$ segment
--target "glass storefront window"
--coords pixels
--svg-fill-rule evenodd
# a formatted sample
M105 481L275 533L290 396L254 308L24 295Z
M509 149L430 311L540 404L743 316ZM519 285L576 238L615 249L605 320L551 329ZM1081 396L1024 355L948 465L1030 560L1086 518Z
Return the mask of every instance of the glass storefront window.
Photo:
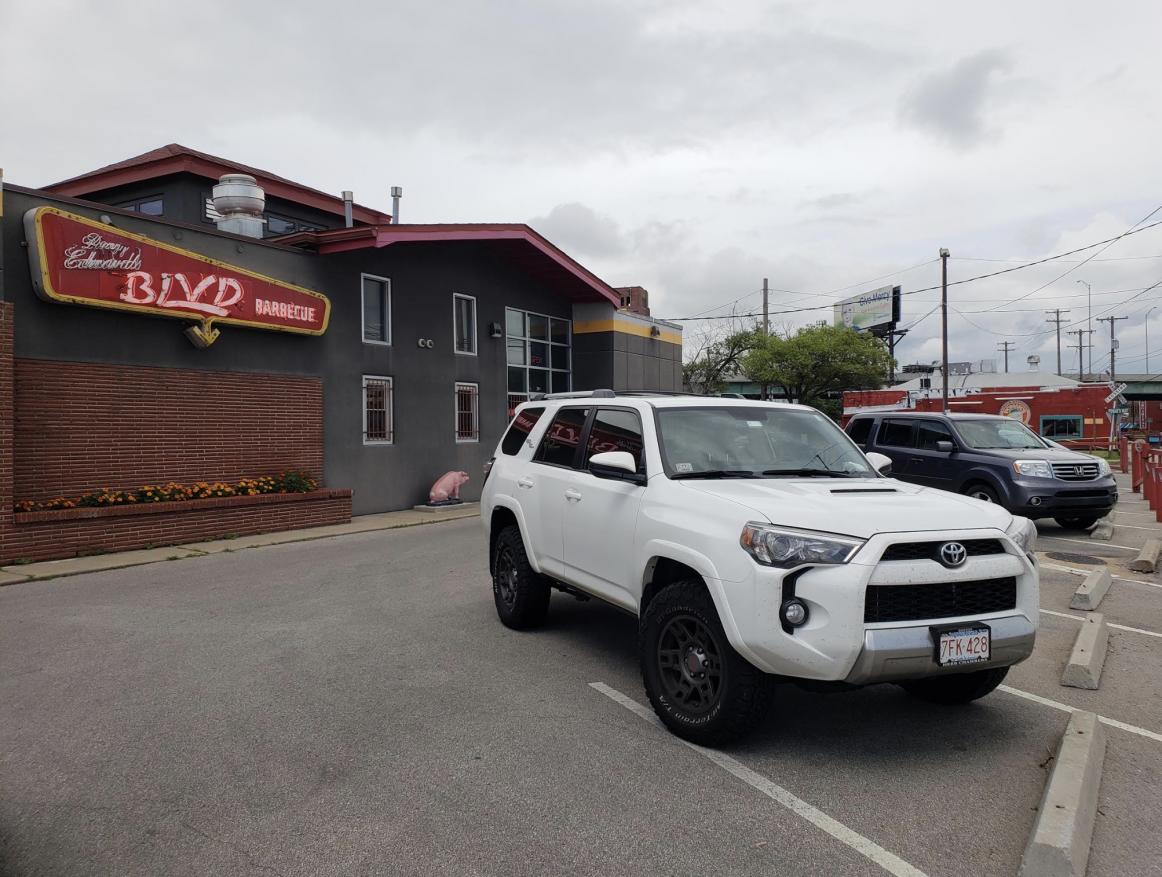
M506 312L506 357L508 368L509 410L532 393L567 392L571 389L571 321L509 308Z

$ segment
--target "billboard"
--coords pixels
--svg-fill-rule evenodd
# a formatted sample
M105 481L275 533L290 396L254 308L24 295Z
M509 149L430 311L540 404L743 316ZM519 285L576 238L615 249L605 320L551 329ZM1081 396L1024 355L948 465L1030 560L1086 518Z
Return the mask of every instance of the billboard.
M887 333L900 319L900 296L901 288L897 286L887 286L865 292L834 304L834 323L863 331L870 331L877 334Z

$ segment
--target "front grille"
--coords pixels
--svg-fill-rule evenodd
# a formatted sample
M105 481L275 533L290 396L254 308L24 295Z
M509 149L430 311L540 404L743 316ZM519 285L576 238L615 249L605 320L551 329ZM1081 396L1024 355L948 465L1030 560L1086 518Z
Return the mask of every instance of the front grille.
M925 620L981 614L1016 609L1016 579L1012 577L960 582L948 582L914 585L873 585L866 588L865 623Z
M890 544L881 557L881 561L890 561L930 559L939 562L941 548L950 540ZM965 548L969 557L987 555L1004 554L1005 550L1000 540L994 539L975 539L973 540L958 540Z
M1066 489L1055 492L1057 497L1072 498L1083 498L1108 497L1110 494L1107 489Z
M1093 480L1098 477L1099 470L1098 463L1052 463L1053 474L1059 479L1067 481L1084 481Z

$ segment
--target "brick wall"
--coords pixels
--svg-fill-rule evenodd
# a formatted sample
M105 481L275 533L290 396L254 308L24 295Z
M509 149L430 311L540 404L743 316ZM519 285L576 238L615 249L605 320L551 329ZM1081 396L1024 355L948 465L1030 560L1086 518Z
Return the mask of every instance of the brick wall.
M15 521L4 531L0 531L0 565L11 564L14 560L33 561L171 545L235 536L344 523L351 519L351 489L325 489L306 494L268 495L206 499L144 506L93 508L15 514Z
M12 500L43 500L58 496L73 497L98 488L127 489L151 483L232 480L295 469L308 471L322 482L323 456L322 381L316 378L22 359L15 359L14 497L3 498L2 509L11 510ZM2 360L4 325L11 348L11 321L0 319L0 356ZM5 393L0 379L0 407ZM0 434L0 447L10 446Z

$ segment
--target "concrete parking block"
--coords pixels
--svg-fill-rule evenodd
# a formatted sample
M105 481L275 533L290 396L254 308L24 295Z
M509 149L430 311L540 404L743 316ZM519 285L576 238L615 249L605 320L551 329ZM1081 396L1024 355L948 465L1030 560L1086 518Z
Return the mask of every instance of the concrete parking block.
M1069 659L1061 680L1063 686L1094 690L1098 689L1108 646L1108 628L1102 613L1093 613L1082 622Z
M1129 569L1137 572L1154 573L1162 550L1162 540L1150 538L1140 550L1137 558L1129 564Z
M1114 525L1111 518L1107 517L1099 520L1090 532L1089 537L1094 540L1109 541L1112 539L1114 531Z
M1111 574L1107 566L1090 572L1073 596L1070 603L1070 608L1091 611L1096 609L1107 592L1111 584Z
M1019 877L1061 877L1066 874L1081 877L1085 874L1093 831L1106 746L1105 731L1093 712L1077 711L1071 717L1060 745L1048 780L1029 842L1022 859Z

